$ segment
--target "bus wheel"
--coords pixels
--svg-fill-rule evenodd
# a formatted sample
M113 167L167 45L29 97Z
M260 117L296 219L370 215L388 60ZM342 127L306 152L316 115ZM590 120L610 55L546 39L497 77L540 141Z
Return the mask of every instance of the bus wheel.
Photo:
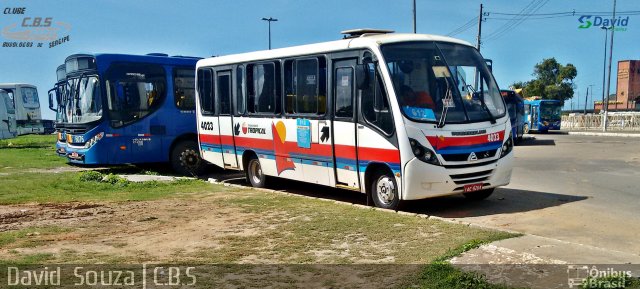
M529 132L529 128L528 124L524 124L523 127L523 134L528 134Z
M389 173L383 171L379 171L372 180L371 187L371 192L374 203L377 207L394 210L398 208L400 203L400 199L396 182L394 177Z
M186 175L197 176L203 173L205 168L205 162L201 158L198 152L198 144L194 141L183 141L177 144L176 144L171 153L171 164L174 170L178 173L182 175Z
M246 179L252 186L257 188L261 188L265 187L266 181L266 177L263 172L258 158L254 157L248 161L246 172Z
M491 189L487 189L474 192L467 193L463 193L464 196L468 199L474 201L478 201L483 200L487 198L491 195L492 195L495 189L493 188Z

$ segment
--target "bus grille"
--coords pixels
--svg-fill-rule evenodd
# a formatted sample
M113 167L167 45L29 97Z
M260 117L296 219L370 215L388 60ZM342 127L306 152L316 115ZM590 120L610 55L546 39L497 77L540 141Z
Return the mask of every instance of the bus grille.
M485 181L489 179L493 171L494 170L487 170L478 172L473 173L461 174L450 175L450 176L456 185L461 185L468 184L477 183Z
M467 153L463 153L461 154L442 154L443 159L448 162L454 162L468 161L469 155L471 154ZM477 160L480 160L493 157L496 155L497 150L493 149L495 150L488 150L484 151L474 152L476 154Z

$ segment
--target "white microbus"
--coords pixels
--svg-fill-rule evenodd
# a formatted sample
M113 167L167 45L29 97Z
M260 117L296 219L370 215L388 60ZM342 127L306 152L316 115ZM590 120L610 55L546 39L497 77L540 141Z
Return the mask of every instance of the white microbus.
M471 199L485 199L498 187L510 183L513 158L510 122L498 87L482 56L473 46L461 40L433 35L397 34L379 30L353 30L342 40L316 44L203 59L197 62L197 113L200 153L205 160L225 169L244 170L248 181L255 187L263 187L268 177L277 177L354 190L368 194L377 207L396 209L402 200L413 200L462 193Z
M44 133L44 128L41 119L41 112L38 93L36 87L30 84L14 83L0 83L0 89L5 90L13 100L17 125L17 135L32 134L39 134Z
M4 90L0 89L0 139L12 138L16 136L16 126L15 111L14 107L13 100L8 93Z

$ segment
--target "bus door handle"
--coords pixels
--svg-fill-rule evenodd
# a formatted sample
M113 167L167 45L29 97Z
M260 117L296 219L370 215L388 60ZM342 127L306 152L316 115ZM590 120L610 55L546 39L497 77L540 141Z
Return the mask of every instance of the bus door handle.
M357 125L357 128L360 129L364 129L365 126L363 125Z

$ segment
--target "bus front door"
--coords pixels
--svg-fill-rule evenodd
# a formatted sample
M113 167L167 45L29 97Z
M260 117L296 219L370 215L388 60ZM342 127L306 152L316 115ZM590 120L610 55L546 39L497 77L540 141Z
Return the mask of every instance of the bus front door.
M334 148L333 150L335 162L334 161L336 184L337 186L355 190L360 190L359 177L359 170L357 154L356 112L355 66L357 63L357 59L335 60L333 66L333 83L334 107L333 124Z
M236 155L235 146L233 122L231 97L232 93L232 85L231 70L216 71L216 92L219 110L219 122L221 146L224 168L238 168L238 164Z
M530 125L531 123L531 129L535 130L539 130L538 129L539 124L538 117L539 106L536 106L532 105L531 108L531 120Z

